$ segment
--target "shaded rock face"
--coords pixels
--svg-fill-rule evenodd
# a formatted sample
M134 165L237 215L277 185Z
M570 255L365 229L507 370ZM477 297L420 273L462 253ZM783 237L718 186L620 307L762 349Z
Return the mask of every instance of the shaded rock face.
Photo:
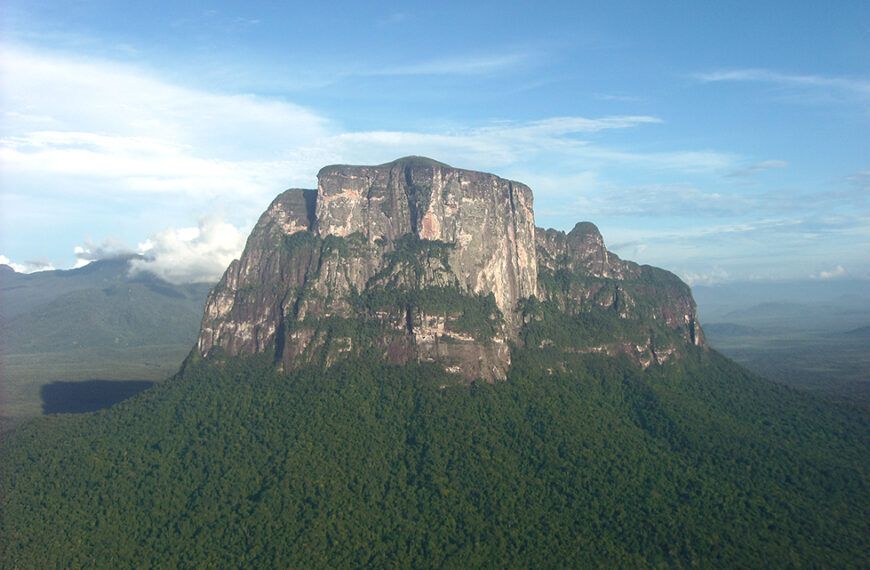
M465 379L503 379L510 364L510 343L543 342L535 324L543 319L533 308L583 316L589 307L608 307L615 319L644 319L676 332L688 342L703 344L688 288L668 273L623 261L607 251L596 227L588 223L578 224L571 233L535 229L531 190L525 185L483 173L457 169L425 158L409 157L379 166L328 166L319 173L317 190L289 189L277 197L259 219L239 260L233 262L208 298L197 347L201 356L271 354L285 369L305 363L328 365L347 355L368 354L400 364L410 361L437 361ZM613 350L643 353L638 362L661 361L660 355L674 347L646 339L642 351L635 342L618 337L610 344L632 348ZM573 342L565 350L598 350L599 346ZM660 307L647 296L665 294ZM651 278L658 286L639 287ZM673 277L661 281L657 272Z
M687 345L706 347L706 342L697 318L697 308L688 286L668 271L623 260L607 251L598 228L593 223L581 222L568 233L537 228L536 235L540 298L563 317L581 323L596 323L584 327L591 332L596 327L607 331L606 335L577 335L570 341L561 343L568 352L601 352L613 355L621 353L628 355L639 364L646 367L654 363L662 363L675 355L679 355ZM543 338L536 342L558 344L554 340ZM525 315L527 324L535 316Z

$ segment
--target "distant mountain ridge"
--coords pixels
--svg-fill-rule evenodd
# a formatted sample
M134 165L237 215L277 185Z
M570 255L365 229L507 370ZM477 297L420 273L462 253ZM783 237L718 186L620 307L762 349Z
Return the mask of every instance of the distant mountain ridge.
M82 267L68 270L51 270L32 273L18 273L11 266L0 265L0 318L8 319L25 312L39 305L53 300L60 295L83 289L110 287L128 279L129 261L136 256L130 254L95 261Z
M541 347L556 346L564 351L627 354L642 366L669 359L687 345L706 346L689 288L670 272L626 262L606 250L598 229L589 222L580 223L569 233L535 228L532 191L524 184L484 173L458 169L423 157L408 157L378 166L327 166L318 173L318 190L291 189L276 197L253 229L240 260L232 263L208 299L196 351L199 356L271 354L286 370L303 363L333 363L343 357L371 350L393 363L438 361L463 378L504 379L511 360L510 344L532 342ZM563 326L546 332L539 324L558 312Z
M870 319L870 288L866 279L839 279L775 282L724 283L713 286L695 286L693 290L701 308L700 315L711 346L761 376L836 401L844 401L870 408L870 347L866 333Z
M4 328L4 351L8 353L53 352L86 347L116 346L120 347L156 344L188 343L196 334L196 314L200 312L205 294L212 284L173 285L145 272L129 275L129 262L137 256L131 255L96 261L77 269L48 271L31 274L23 274L7 271L0 278L0 302Z
M130 276L130 262L136 256L122 256L95 261L83 267L70 270L52 270L29 274L17 273L7 266L0 267L0 357L3 367L0 388L0 429L58 408L49 396L64 386L65 409L76 409L76 393L89 397L87 386L107 386L119 383L113 393L127 393L131 386L144 387L174 374L195 341L206 295L213 284L173 285L145 271ZM105 398L104 405L112 405L118 398Z

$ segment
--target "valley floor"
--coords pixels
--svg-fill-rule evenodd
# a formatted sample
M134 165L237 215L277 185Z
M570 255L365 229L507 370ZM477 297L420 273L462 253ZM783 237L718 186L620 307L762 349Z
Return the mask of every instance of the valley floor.
M6 429L46 413L85 411L107 407L123 398L163 380L177 372L190 347L174 345L142 346L127 348L102 348L67 351L3 355L2 367L3 377L0 416L0 429Z
M708 341L712 347L763 377L834 401L851 403L870 409L870 336L860 330L841 332L817 331L798 331L787 329L762 329L724 324L714 324L705 327Z

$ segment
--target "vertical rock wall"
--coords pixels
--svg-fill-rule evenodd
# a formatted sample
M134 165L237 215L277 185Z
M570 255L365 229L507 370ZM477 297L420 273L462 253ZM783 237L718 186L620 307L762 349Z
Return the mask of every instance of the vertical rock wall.
M568 351L631 352L642 365L665 360L684 344L705 345L691 294L685 284L668 272L623 261L607 251L597 227L585 221L568 233L535 228L532 192L527 186L484 173L457 169L429 159L409 157L378 166L328 166L319 173L317 190L288 190L277 197L257 221L240 259L233 262L208 298L197 347L199 354L248 355L270 351L285 368L304 363L328 364L345 355L375 352L377 356L400 364L411 360L443 362L445 368L466 378L503 379L510 364L509 343L534 338L534 346L564 346ZM598 347L602 333L618 337ZM534 324L549 319L551 329Z
M354 351L352 338L338 342L335 334L321 334L303 323L334 317L343 319L364 318L382 321L390 331L406 335L408 339L380 338L385 354L393 360L446 360L450 369L468 377L503 378L511 360L506 341L516 338L520 324L515 311L518 300L537 293L537 270L532 192L527 186L484 173L461 170L425 158L409 157L379 166L329 166L319 172L317 191L289 190L274 200L253 229L240 260L232 264L208 300L198 343L199 354L209 355L217 346L231 355L275 350L287 366L314 353L311 347L341 345L341 351ZM374 288L428 288L456 287L461 294L480 299L492 295L499 312L495 334L482 339L450 328L464 316L447 310L436 316L415 312L414 318L380 310L370 315L360 315L359 296ZM401 239L409 236L445 245L446 259L419 259L413 275L395 266L394 253ZM300 231L311 238L299 238Z
M410 232L422 239L441 241L457 245L450 253L450 263L461 286L474 293L493 294L500 309L506 315L511 312L519 298L535 295L537 285L537 267L535 253L535 233L532 192L527 186L489 174L458 169L424 158L410 157L380 166L332 166L322 169L318 176L316 231L319 235L347 236L359 232L370 241L383 240L390 242Z

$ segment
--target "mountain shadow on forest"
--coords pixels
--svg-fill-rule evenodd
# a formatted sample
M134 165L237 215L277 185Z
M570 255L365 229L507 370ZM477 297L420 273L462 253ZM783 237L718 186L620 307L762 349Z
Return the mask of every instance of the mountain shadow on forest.
M141 392L153 386L156 382L144 380L122 381L94 379L85 381L56 381L42 386L40 392L43 414L74 413L82 413L95 411L108 408Z

